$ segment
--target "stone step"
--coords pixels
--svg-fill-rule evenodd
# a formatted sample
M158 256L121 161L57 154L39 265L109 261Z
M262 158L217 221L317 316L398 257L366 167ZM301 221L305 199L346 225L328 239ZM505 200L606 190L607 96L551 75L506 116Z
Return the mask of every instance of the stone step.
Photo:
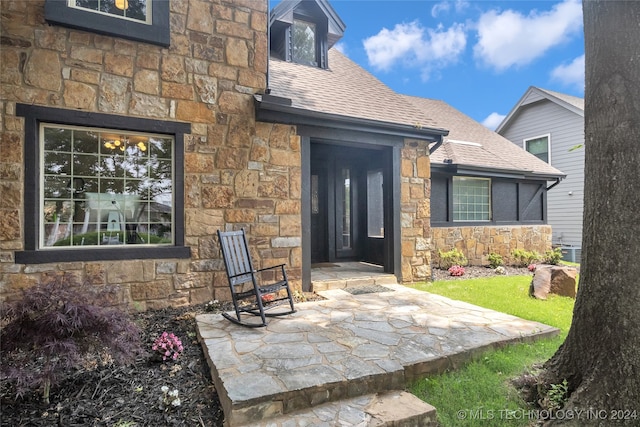
M276 417L242 425L244 427L295 427L299 426L330 427L336 426L347 427L363 426L370 427L434 427L438 425L436 417L436 409L408 392L395 391L373 394L322 404L309 409L297 411L288 415Z
M312 288L314 292L318 292L339 289L344 289L352 287L366 286L383 285L398 284L397 279L393 274L386 274L384 275L378 275L369 277L347 278L336 278L321 280L316 280L312 281Z

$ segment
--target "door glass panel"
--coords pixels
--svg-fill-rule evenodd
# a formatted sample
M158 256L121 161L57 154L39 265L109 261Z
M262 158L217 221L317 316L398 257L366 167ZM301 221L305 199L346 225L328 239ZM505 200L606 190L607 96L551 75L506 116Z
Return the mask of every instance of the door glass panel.
M318 190L319 192L318 185L318 175L312 175L311 178L311 208L312 214L318 214L319 212L319 199Z
M383 198L383 176L382 171L379 170L375 171L369 171L367 174L367 213L368 237L383 238L384 236L384 221Z
M342 176L343 193L342 208L342 249L351 249L351 193L350 170L347 168L343 168L341 176Z

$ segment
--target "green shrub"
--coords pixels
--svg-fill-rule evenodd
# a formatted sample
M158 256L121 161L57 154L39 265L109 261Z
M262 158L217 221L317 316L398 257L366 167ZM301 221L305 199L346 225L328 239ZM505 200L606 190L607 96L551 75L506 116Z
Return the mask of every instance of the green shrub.
M502 266L504 263L502 256L496 253L491 252L488 256L488 259L490 267L494 269L498 267L498 266Z
M520 267L525 267L536 262L536 261L540 259L540 254L535 251L528 251L521 249L516 249L511 252L511 256L513 265Z
M562 252L561 248L557 247L556 249L550 250L545 251L545 253L543 257L543 262L547 264L556 265L559 263L562 258Z
M140 344L140 330L122 310L107 306L113 301L113 291L106 286L79 285L71 274L61 274L49 277L41 283L23 291L22 298L2 304L2 317L4 324L0 336L2 344L1 351L3 363L0 367L2 381L13 386L18 397L29 391L42 390L43 399L48 405L51 387L76 368L80 367L87 357L97 357L106 353L114 361L125 363L133 361L142 351Z
M444 252L440 250L438 251L440 260L439 264L440 268L444 269L448 269L454 265L461 266L467 265L468 260L462 252L458 248L453 248L452 250Z

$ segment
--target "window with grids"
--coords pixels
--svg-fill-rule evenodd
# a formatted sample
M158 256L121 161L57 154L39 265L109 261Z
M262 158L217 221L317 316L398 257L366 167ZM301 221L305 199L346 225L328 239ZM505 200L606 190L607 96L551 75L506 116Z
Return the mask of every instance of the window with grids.
M174 244L174 140L173 136L117 131L106 129L68 126L41 123L40 134L42 180L40 187L40 248L45 249L77 247L106 247L113 248L117 245L150 245L157 246Z
M295 19L293 23L293 62L307 65L316 66L318 65L317 59L316 42L316 25L311 22Z
M524 141L525 150L534 155L544 162L550 163L549 154L549 135L544 136L530 139Z
M491 180L487 178L457 177L453 177L453 221L489 221L491 218L491 200L490 196Z
M87 10L94 12L133 20L147 23L151 21L151 14L146 11L151 6L151 2L146 0L70 0L70 6Z

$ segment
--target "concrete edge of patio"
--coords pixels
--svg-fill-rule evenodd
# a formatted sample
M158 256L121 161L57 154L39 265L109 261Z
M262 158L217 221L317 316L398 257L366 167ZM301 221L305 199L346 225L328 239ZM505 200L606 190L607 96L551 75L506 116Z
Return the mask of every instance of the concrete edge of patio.
M271 319L267 328L247 329L231 324L219 315L209 314L197 316L198 332L225 415L225 425L257 425L261 420L296 414L336 402L405 389L410 382L418 378L457 368L487 350L515 342L533 340L557 334L556 328L398 285L385 285L390 291L375 294L353 295L342 290L331 290L320 292L327 300L297 304L297 313L281 318Z

